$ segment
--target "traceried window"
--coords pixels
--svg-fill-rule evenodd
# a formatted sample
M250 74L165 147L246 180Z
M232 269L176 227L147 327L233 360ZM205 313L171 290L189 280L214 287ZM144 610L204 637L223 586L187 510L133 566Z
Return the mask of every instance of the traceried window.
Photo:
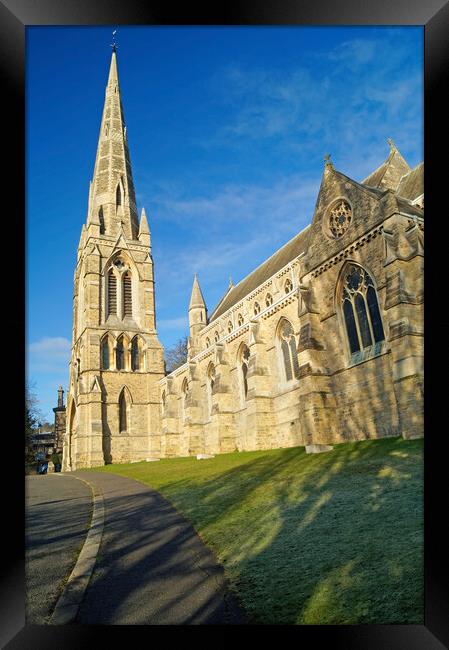
M219 341L219 335L218 331L215 331L214 336L214 341L217 342Z
M242 314L239 313L237 318L237 322L239 327L243 325L244 321Z
M124 368L124 346L123 337L120 337L117 342L116 351L116 369L119 370L123 370Z
M101 341L101 361L102 369L107 371L110 367L110 354L109 341L107 337Z
M123 276L123 309L124 317L132 317L132 283L130 271L126 271Z
M250 351L248 346L244 345L241 350L240 357L241 378L242 388L242 393L245 400L246 400L248 391L248 385L247 378L248 366L250 355Z
M347 230L348 229L352 219L352 210L350 205L346 200L341 200L329 211L328 220L328 227L332 236L337 239L344 235Z
M265 303L267 307L271 306L273 302L272 294L268 293L265 298Z
M131 345L131 369L134 371L138 371L140 368L140 361L139 340L137 336L133 338Z
M343 287L341 295L342 308L348 341L351 354L359 351L385 339L375 286L373 280L365 270L357 265L351 264L346 269L343 276Z
M233 328L233 325L231 321L228 321L227 329L229 333L232 332Z
M254 307L254 314L257 315L260 313L261 309L260 304L257 302L255 302Z
M108 281L107 304L107 312L108 316L117 314L117 280L113 269L110 269L108 276Z
M285 293L287 294L291 292L293 288L293 285L291 279L288 278L285 283L284 286Z
M210 340L207 336L206 338L206 342L205 340L206 346L206 348L209 348L211 343L210 344Z
M278 331L280 353L286 381L290 381L295 378L299 380L299 366L296 342L292 326L289 321L283 320Z

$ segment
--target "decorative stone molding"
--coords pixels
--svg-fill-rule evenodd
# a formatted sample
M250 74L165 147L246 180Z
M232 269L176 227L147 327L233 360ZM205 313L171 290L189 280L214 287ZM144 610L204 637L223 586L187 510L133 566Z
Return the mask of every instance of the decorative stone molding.
M379 235L383 229L383 225L378 226L355 242L354 242L339 253L328 260L326 262L310 272L310 273L313 278L317 277L336 264L351 256L354 252Z

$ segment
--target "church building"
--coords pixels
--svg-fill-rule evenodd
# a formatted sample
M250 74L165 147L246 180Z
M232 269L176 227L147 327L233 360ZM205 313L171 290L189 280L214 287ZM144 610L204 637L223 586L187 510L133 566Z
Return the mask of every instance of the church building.
M67 470L135 460L297 446L304 446L308 453L331 451L335 443L388 436L419 437L423 435L423 248L424 212L423 163L412 169L390 139L387 159L364 180L356 181L335 168L327 155L311 223L235 286L231 282L217 306L209 313L196 275L188 309L190 328L187 362L169 374L165 374L163 350L157 337L151 237L144 209L138 219L115 54L113 50L87 215L78 249L74 283L73 335L63 468Z

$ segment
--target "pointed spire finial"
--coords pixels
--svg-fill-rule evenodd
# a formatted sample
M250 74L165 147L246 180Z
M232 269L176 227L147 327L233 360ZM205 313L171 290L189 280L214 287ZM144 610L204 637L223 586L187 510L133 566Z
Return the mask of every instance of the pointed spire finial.
M191 296L189 307L189 310L196 307L205 307L205 303L204 298L201 291L197 277L197 275L195 272L194 277Z
M333 163L331 159L331 155L328 153L326 153L324 157L325 164L325 168L332 168L333 170Z
M150 234L147 218L145 208L143 207L142 206L140 223L139 230L139 235L143 233L148 234Z
M391 151L397 150L397 149L392 139L388 137L387 142L390 147Z
M112 47L112 51L116 53L117 45L115 41L115 35L117 30L115 28L112 33L112 41L113 41L110 46Z

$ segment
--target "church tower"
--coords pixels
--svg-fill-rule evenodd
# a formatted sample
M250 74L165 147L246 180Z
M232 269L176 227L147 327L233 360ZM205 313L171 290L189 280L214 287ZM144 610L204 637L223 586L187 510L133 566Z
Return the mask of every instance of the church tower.
M74 279L73 326L69 392L67 402L67 431L64 442L63 469L70 470L113 462L126 462L160 454L160 407L157 383L164 375L163 349L157 337L155 315L153 260L151 254L151 237L144 209L139 222L118 74L116 51L113 46L93 177L90 183L86 223L82 227Z

